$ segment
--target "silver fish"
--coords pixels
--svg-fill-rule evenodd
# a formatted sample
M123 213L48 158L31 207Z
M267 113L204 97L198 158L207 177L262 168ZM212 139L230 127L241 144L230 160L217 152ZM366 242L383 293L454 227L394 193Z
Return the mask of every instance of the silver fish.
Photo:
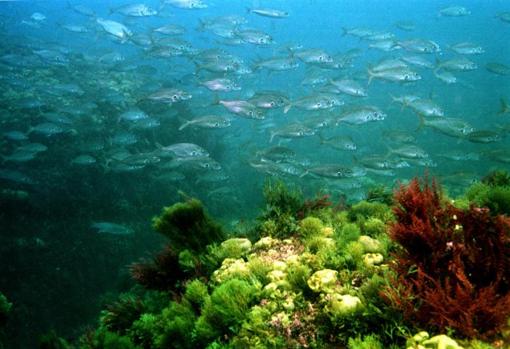
M91 228L95 229L98 233L102 233L116 235L128 235L133 233L132 229L120 224L109 222L94 222L91 224Z
M255 8L253 9L247 8L248 13L252 13L256 14L260 16L274 18L283 18L288 17L289 13L285 11L273 9L263 8Z

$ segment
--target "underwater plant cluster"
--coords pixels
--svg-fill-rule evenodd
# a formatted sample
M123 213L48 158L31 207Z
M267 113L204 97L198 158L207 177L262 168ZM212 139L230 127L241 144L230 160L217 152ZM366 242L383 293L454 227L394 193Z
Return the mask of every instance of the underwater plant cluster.
M351 349L414 348L471 348L476 349L509 348L510 339L510 220L505 209L510 202L508 174L494 172L470 188L463 197L452 201L434 180L416 178L395 190L392 200L386 195L379 195L380 200L362 201L351 206L335 205L324 195L304 201L298 189L286 187L282 182L267 182L265 189L266 206L256 225L241 236L227 232L208 215L200 201L191 198L163 209L161 214L153 219L153 228L168 239L165 248L152 259L133 264L130 271L138 284L103 310L96 328L88 330L72 345L53 333L42 339L41 348L209 348L347 348ZM374 193L385 192L379 188Z

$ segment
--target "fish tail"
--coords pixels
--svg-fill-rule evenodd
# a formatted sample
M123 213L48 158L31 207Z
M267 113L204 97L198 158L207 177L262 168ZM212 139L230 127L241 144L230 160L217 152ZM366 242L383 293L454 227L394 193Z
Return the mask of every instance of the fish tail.
M504 97L500 97L501 110L500 110L499 114L503 114L508 113L510 112L510 106L507 101L506 101Z
M425 126L425 117L424 119L423 115L418 114L419 120L419 124L416 130L414 131L417 132L418 132L422 130Z
M375 75L373 71L372 71L370 67L368 67L367 70L367 72L369 76L367 85L371 85L370 84Z
M177 129L180 131L189 126L192 122L193 121L188 121L184 123Z
M299 178L302 178L308 174L309 174L309 170L307 169L304 173L299 176Z
M343 37L347 35L348 33L348 28L344 27L341 28L342 32L341 36Z

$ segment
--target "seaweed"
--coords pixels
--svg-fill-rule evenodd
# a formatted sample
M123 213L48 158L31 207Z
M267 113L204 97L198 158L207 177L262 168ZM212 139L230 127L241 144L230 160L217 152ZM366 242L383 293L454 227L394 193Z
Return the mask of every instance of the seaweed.
M402 247L395 254L395 261L392 265L395 274L392 287L387 287L383 294L394 306L402 311L407 319L430 328L443 331L450 328L460 335L473 338L488 338L497 334L506 326L510 311L510 219L501 215L495 216L490 214L489 210L473 206L464 211L443 200L440 189L434 180L431 185L425 180L421 185L418 179L414 179L407 187L402 186L395 193L396 205L393 210L398 221L392 225L389 234L392 239Z
M154 229L169 239L171 246L178 252L187 249L198 253L204 251L208 244L224 240L225 235L220 225L216 223L209 217L200 201L196 199L189 199L185 202L177 203L169 207L165 207L160 216L153 218L153 225Z

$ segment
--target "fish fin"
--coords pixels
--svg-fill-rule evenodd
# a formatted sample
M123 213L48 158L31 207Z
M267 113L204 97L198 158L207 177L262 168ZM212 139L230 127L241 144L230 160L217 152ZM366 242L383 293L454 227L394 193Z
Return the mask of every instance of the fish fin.
M270 133L270 138L269 143L272 143L273 140L276 135L276 133L272 131Z
M367 85L370 85L371 82L375 75L374 75L373 71L372 71L370 66L368 67L367 68L367 72L369 76Z
M187 121L182 124L178 129L180 131L184 129L193 123L192 122L191 120L189 121Z
M284 109L283 110L284 114L287 114L290 109L291 109L292 105L290 102L289 104L285 105Z
M343 37L347 35L348 33L348 29L344 27L341 28L342 32L341 36Z
M302 178L308 174L309 174L309 170L307 168L306 171L298 177L301 178Z
M425 120L423 116L419 114L418 113L419 120L419 124L416 130L414 131L417 132L418 132L422 130L425 126Z
M501 110L500 111L498 114L502 114L509 113L510 111L510 106L507 101L506 101L504 97L500 97Z

